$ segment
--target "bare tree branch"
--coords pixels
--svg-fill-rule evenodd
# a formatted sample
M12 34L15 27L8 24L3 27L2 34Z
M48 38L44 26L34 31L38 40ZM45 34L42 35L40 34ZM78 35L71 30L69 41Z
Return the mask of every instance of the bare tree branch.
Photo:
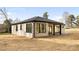
M4 19L8 19L7 12L6 14L6 10L5 7L3 11L3 9L0 9L0 10L2 14L0 14L1 15L2 15L6 18Z

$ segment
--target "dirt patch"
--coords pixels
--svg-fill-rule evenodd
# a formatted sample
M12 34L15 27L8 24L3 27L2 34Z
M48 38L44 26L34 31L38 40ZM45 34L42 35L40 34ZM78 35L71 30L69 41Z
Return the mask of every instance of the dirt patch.
M3 51L79 51L79 28L74 28L76 29L66 29L65 34L61 35L57 35L49 37L43 38L38 38L30 39L26 37L13 35L8 34L6 35L0 35L0 50Z

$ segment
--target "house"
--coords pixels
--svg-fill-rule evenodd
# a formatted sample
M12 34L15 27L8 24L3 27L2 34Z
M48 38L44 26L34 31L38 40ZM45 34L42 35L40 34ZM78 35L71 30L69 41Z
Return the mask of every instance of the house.
M53 20L47 19L47 16L45 19L45 17L41 17L37 16L35 17L33 17L23 21L17 23L13 23L11 27L12 27L11 31L12 29L12 34L23 36L30 37L28 38L40 37L44 37L52 35L53 36L57 34L57 33L61 35L63 32L64 34L64 24Z

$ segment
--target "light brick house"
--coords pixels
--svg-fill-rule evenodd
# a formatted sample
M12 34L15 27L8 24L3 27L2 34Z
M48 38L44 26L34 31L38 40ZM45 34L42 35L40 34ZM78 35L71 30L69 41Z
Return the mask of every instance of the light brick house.
M62 33L64 33L64 24L53 20L47 19L43 17L35 16L37 17L33 17L28 19L21 22L15 23L13 23L11 27L12 27L11 31L12 29L12 34L23 36L30 37L28 38L40 37L44 37L52 35L53 36L57 34L58 32L61 36Z

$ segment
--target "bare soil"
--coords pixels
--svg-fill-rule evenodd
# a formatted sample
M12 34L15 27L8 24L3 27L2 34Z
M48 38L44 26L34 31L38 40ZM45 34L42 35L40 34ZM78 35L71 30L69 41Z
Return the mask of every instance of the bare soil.
M79 28L75 28L73 29L66 29L64 34L60 35L51 36L51 37L40 38L36 38L30 39L26 37L13 35L9 34L6 34L0 35L0 51L79 51Z

